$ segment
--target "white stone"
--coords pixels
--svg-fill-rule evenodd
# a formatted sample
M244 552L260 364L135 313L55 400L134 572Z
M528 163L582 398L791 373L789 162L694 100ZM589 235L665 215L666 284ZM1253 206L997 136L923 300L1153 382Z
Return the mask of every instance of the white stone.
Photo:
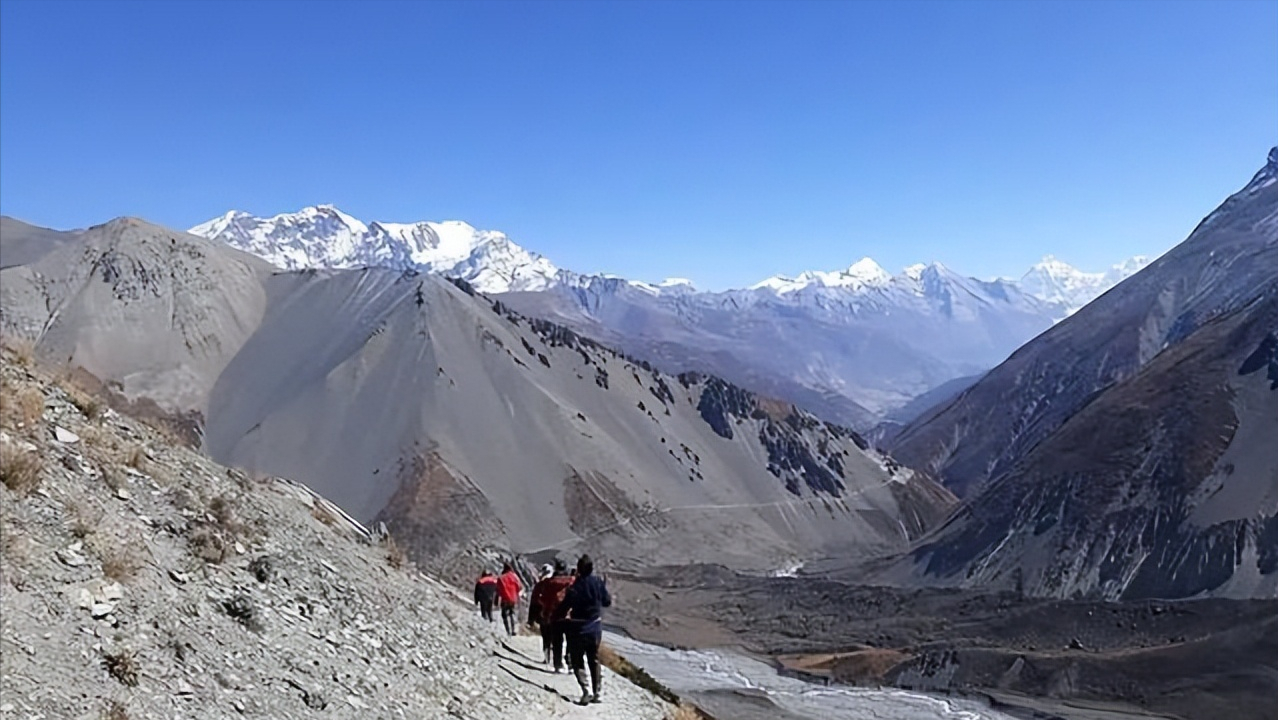
M60 426L55 426L54 432L56 441L66 444L73 444L79 442L80 438L77 434Z

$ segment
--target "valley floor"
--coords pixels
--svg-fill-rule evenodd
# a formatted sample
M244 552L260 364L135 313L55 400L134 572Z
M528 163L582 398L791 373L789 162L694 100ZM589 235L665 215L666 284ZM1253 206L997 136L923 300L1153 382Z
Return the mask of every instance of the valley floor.
M1217 600L1109 603L1042 600L955 590L911 590L858 586L809 577L785 578L747 577L718 567L679 567L612 579L619 601L611 620L633 638L671 648L724 649L762 659L786 675L816 682L869 687L889 687L990 699L1001 712L1030 718L1039 713L1075 720L1116 720L1120 718L1247 719L1272 718L1272 698L1278 695L1278 601Z

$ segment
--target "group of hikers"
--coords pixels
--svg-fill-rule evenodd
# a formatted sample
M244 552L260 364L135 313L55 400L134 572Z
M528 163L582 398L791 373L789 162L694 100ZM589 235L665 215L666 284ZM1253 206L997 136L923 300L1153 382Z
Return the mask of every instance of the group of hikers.
M605 580L594 574L594 565L589 555L582 555L571 572L563 559L544 565L530 595L527 620L528 626L538 626L542 638L543 662L552 666L555 673L563 672L564 647L566 642L569 663L583 692L580 704L599 703L602 677L597 655L602 637L602 609L612 604ZM483 618L492 623L494 604L499 606L506 634L514 636L518 629L517 607L525 588L510 562L504 564L499 577L485 570L475 585L474 598Z

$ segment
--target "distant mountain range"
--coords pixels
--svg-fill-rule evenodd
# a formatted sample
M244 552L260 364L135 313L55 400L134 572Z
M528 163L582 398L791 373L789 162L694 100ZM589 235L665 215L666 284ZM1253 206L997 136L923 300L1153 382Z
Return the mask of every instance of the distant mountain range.
M910 266L894 276L867 257L838 272L809 271L795 277L773 276L746 288L717 292L697 291L688 280L673 279L657 284L605 275L582 274L558 268L545 257L522 248L500 232L478 230L463 222L366 223L324 204L267 218L234 211L190 229L191 234L220 240L286 269L379 267L419 270L461 279L527 314L549 317L674 372L692 370L714 373L756 391L800 403L829 419L864 429L917 396L957 379L979 375L1017 347L1148 263L1145 257L1132 258L1102 273L1085 273L1049 257L1029 270L1019 281L968 278L938 264Z

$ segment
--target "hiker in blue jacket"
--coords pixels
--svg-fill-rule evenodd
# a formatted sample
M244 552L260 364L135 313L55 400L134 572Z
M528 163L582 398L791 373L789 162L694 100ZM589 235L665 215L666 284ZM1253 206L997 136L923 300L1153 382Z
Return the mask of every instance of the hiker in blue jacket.
M593 573L593 560L587 555L582 555L578 560L576 577L555 612L555 618L561 621L566 637L570 663L584 694L578 704L600 703L601 671L598 660L598 652L602 636L602 609L611 606L611 598L604 581Z

